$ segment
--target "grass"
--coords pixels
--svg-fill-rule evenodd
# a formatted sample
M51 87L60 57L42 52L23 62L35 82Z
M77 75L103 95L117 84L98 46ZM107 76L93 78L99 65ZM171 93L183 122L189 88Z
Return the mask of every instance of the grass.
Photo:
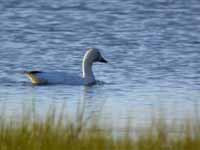
M84 111L78 111L80 112L75 119L70 119L63 110L58 114L55 108L51 108L42 120L34 111L29 112L28 109L22 113L21 117L17 118L6 118L4 113L1 114L0 121L0 150L200 150L200 123L198 119L187 120L183 123L178 125L173 124L167 125L162 119L158 120L153 120L151 126L141 130L142 131L136 135L138 136L132 136L132 132L135 130L131 128L131 125L127 125L126 129L122 135L117 137L113 135L113 130L99 124L98 123L98 118L94 118L90 120L84 121L83 117ZM177 133L177 129L179 132Z

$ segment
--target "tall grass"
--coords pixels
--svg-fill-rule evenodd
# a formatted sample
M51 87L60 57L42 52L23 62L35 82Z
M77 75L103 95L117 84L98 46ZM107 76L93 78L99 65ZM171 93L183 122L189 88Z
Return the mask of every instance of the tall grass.
M132 132L135 130L131 128L131 125L127 125L126 129L122 135L117 137L113 135L113 130L108 127L105 127L99 124L98 123L98 118L88 119L86 121L83 119L84 111L80 110L78 115L77 113L76 119L70 119L63 110L58 114L56 109L52 108L42 119L33 111L29 112L28 110L24 111L19 118L6 118L4 113L1 114L0 121L0 150L200 150L200 122L196 119L187 120L182 124L176 125L174 124L168 125L162 120L153 120L151 126L144 129L139 133L135 136L132 136ZM177 129L179 132L177 133Z

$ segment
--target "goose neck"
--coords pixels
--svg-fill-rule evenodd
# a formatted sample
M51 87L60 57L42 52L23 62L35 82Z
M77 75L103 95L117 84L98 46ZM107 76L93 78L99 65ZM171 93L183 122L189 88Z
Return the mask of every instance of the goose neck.
M91 84L95 82L95 78L92 70L92 62L87 60L88 59L84 59L82 65L82 67L83 77L86 83L87 84Z

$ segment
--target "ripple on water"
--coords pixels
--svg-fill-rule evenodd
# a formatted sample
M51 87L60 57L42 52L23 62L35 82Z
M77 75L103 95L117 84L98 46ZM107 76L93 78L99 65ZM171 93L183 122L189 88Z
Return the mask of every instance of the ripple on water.
M142 120L148 120L150 114L155 111L159 112L161 106L169 119L180 118L187 116L187 112L192 112L199 96L200 78L200 42L199 27L200 21L198 12L200 5L198 1L165 1L161 0L153 1L138 0L134 1L129 0L125 1L119 0L114 0L103 2L99 0L93 1L82 2L70 0L49 1L37 0L33 2L21 1L14 0L12 1L3 1L0 6L0 28L5 30L0 30L0 58L0 104L7 101L9 110L16 112L20 110L20 104L26 103L34 103L37 107L39 112L45 112L50 104L59 104L66 103L72 113L76 111L76 107L83 99L87 104L88 114L92 114L100 111L107 120L117 120L119 124L124 122L130 116L139 122ZM45 70L49 71L53 70L74 72L81 75L81 64L83 55L87 47L97 47L101 49L106 57L109 61L110 65L97 64L93 67L97 80L100 81L96 86L89 87L61 85L49 86L32 86L21 72L28 70ZM127 110L131 115L127 117Z

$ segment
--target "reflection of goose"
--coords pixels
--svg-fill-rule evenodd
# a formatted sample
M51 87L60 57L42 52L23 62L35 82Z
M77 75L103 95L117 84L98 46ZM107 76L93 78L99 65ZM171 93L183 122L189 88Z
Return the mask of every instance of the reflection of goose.
M82 68L83 76L81 77L75 75L62 72L51 72L35 71L25 72L25 73L34 85L53 84L59 84L78 85L91 85L96 83L96 82L92 69L92 64L95 62L100 62L107 63L107 62L102 56L99 50L97 49L91 48L87 50L84 56L82 64Z
M106 96L104 95L105 93L105 91L103 87L101 86L96 86L92 87L88 86L84 86L83 89L81 96L77 104L77 110L75 114L77 115L76 118L83 123L82 125L89 123L95 120L92 120L100 117L97 115L102 115L102 113L104 110L104 106L107 100L108 100ZM75 108L74 106L73 108Z

